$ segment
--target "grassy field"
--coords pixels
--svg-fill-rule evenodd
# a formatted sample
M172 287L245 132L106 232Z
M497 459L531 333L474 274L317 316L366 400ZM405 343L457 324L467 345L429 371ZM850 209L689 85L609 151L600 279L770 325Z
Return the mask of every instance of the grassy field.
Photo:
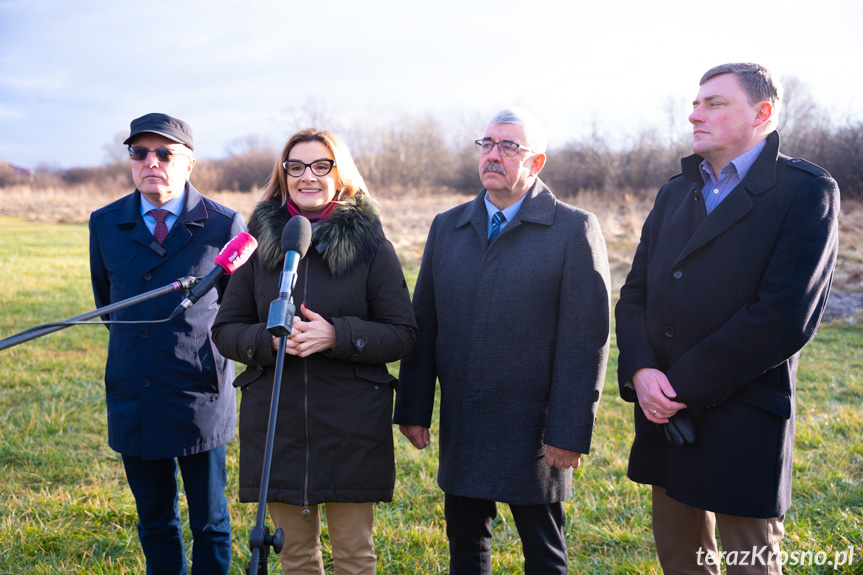
M126 485L119 456L108 448L102 378L108 330L80 325L0 352L0 574L143 574L144 564L137 540L134 501ZM786 568L791 573L863 573L863 382L861 378L863 339L859 319L854 317L822 327L815 341L804 351L799 372L794 504L787 518L784 551L822 553L825 562L853 548L854 562L837 570L827 565ZM631 434L631 406L616 398L616 351L614 345L592 451L576 474L575 496L566 502L571 574L660 573L651 542L649 491L624 477ZM93 308L88 273L86 224L33 223L0 214L0 339L32 326L85 313ZM394 503L377 506L375 535L380 574L446 573L448 557L443 518L443 498L435 482L436 450L416 451L396 432L398 475ZM255 505L237 503L237 440L228 445L229 475L228 495L234 529L234 573L242 573L249 558L248 533L255 520ZM520 544L509 512L504 505L495 526L493 573L505 574L521 572ZM270 560L270 574L279 572L275 557ZM406 268L415 277L415 261Z

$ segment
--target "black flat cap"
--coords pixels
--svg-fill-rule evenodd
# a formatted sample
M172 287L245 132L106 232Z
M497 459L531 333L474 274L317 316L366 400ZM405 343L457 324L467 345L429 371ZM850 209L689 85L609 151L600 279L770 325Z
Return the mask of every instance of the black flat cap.
M130 135L122 144L129 145L137 135L144 133L152 133L157 134L184 145L193 151L193 135L191 127L185 122L162 113L150 113L133 120L130 126Z

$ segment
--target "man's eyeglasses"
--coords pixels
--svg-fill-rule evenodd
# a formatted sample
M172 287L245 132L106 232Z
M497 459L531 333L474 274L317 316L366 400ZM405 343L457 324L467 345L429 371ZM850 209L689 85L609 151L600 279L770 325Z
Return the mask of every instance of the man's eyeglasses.
M174 156L179 156L192 157L169 148L159 148L152 150L145 147L137 146L129 146L128 150L131 160L136 161L142 161L146 160L150 152L154 153L157 160L161 163L169 163L173 160Z
M335 164L334 160L328 159L320 159L308 164L304 163L298 160L290 160L282 162L283 169L289 176L297 178L301 177L305 173L306 168L310 168L312 173L316 176L320 177L325 176L330 173Z
M490 139L475 140L476 151L478 154L485 155L490 154L495 145L497 145L500 152L503 156L512 157L516 155L521 150L528 152L535 152L514 142L503 140L505 141L496 142Z

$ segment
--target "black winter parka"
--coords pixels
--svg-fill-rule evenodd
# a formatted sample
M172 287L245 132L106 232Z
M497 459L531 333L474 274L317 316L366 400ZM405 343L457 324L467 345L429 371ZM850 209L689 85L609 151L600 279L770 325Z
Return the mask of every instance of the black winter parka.
M285 359L267 501L312 506L324 502L368 502L391 501L395 478L393 439L391 420L396 379L387 371L386 363L400 359L410 351L418 333L404 276L394 248L384 235L375 202L366 196L353 196L315 227L307 255L299 263L293 297L299 316L301 302L334 324L337 342L333 349L303 358L287 355ZM276 360L270 333L266 329L270 303L277 298L284 258L280 246L281 233L290 217L285 207L278 200L261 202L254 210L249 228L260 244L251 260L232 275L213 329L214 342L223 355L248 366L234 384L242 389L240 413L240 501L258 502Z

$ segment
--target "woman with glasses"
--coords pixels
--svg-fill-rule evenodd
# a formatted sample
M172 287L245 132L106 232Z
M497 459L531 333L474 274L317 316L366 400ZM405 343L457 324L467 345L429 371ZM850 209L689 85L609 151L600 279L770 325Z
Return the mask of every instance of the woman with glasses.
M284 261L280 240L285 225L291 217L304 216L312 223L312 242L305 257L299 263L293 297L298 312L287 340L267 502L273 523L284 531L285 543L279 559L285 573L323 573L320 508L323 503L336 573L374 574L373 502L392 501L395 473L391 421L395 380L385 366L409 353L418 333L400 262L383 232L377 204L372 200L345 144L333 132L308 129L294 134L287 142L248 226L260 245L251 260L233 274L212 330L216 346L225 356L248 365L235 384L243 389L240 413L240 501L258 502L279 339L266 330L270 303L279 297L279 283Z

